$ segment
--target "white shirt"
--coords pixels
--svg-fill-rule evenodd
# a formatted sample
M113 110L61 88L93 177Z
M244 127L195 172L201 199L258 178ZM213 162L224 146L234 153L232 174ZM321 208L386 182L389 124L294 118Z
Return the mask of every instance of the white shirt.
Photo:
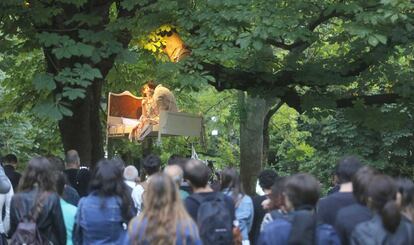
M4 194L0 194L0 214L4 213L3 212L3 208L5 208L5 215L4 219L1 219L0 217L0 233L6 233L9 231L10 225L10 205L12 197L14 194L13 188L11 187L8 193Z
M142 197L144 192L144 188L139 184L136 185L136 186L132 188L132 194L131 194L134 204L134 205L137 210L137 215L141 213L142 209L142 205L143 199Z

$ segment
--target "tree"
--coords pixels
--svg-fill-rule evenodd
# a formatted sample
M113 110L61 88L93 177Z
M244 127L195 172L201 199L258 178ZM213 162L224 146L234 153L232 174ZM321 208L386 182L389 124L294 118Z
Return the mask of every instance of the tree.
M367 105L410 101L412 82L409 78L412 71L404 67L396 68L392 62L403 57L411 59L409 53L413 39L413 3L406 1L343 1L339 2L325 1L212 1L198 2L191 8L182 10L177 18L177 24L188 33L186 41L193 50L191 62L196 62L214 78L208 77L209 83L219 90L234 88L265 97L270 93L301 113L315 107L330 108L353 106L353 101L361 100ZM259 152L254 155L260 160ZM241 148L241 152L250 150Z
M1 3L1 34L8 50L41 49L45 61L44 74L35 77L34 84L42 96L36 107L38 111L42 111L61 119L59 124L65 149L77 145L82 157L93 162L102 154L102 136L98 118L100 93L104 79L114 64L116 57L132 58L126 48L133 36L133 42L141 39L163 24L173 24L192 51L191 57L178 64L169 64L182 86L194 83L209 83L218 90L235 89L246 91L252 97L279 99L302 113L316 107L331 108L347 106L363 101L368 105L394 102L405 103L411 101L412 85L411 52L413 35L413 3L399 0L365 1L276 1L254 0L169 1L165 0L139 2L128 0L119 1L61 0L50 3L46 0L28 1L23 5L18 0L8 0ZM257 159L261 158L262 150L254 152ZM262 133L254 132L255 137L262 137ZM402 59L403 66L395 66ZM262 120L261 116L253 119ZM242 147L241 152L248 150Z
M44 65L40 67L33 79L33 83L40 98L36 100L34 110L59 121L59 128L65 150L77 149L83 162L94 164L99 158L103 157L103 141L99 113L101 98L101 92L105 77L113 66L116 59L127 58L131 54L126 50L131 39L131 34L128 28L131 24L129 19L140 7L131 5L128 1L63 0L57 1L36 0L30 1L9 0L0 2L1 9L0 13L1 19L0 26L3 43L1 52L6 55L25 50L36 50L42 53L38 61L44 61Z

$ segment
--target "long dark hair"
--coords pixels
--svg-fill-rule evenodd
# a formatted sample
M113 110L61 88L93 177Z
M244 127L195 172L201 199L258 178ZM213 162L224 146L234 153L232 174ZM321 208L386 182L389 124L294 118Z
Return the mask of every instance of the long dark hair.
M283 191L284 193L285 189L286 180L289 178L287 177L277 177L274 183L271 188L271 192L269 195L269 197L271 201L271 210L280 209L285 205L284 200Z
M129 221L133 216L132 211L132 204L128 189L126 185L123 180L122 170L116 160L102 159L104 160L99 161L96 168L94 170L90 184L90 190L95 192L100 196L105 197L116 196L120 197L122 201L121 206L121 212L122 216L125 221Z
M225 168L221 173L221 190L227 189L232 192L232 197L235 204L237 204L245 194L242 187L240 179L240 176L235 168Z
M378 175L373 177L370 184L368 189L369 201L369 206L381 216L383 225L389 232L394 233L399 225L401 218L400 211L395 199L397 192L397 186L395 182L391 177L384 175Z
M40 191L50 191L55 192L55 187L54 176L52 171L53 169L51 164L47 158L43 157L34 157L30 159L21 179L18 187L19 191L29 191L33 189L36 184Z

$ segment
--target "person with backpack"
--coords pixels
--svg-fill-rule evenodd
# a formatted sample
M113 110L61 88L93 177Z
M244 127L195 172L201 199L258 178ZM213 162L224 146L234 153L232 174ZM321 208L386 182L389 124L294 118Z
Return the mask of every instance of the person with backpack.
M195 159L191 159L186 163L184 173L185 177L188 181L194 192L184 200L187 211L196 223L199 229L200 236L204 245L228 245L233 243L233 222L235 219L235 210L233 200L229 197L220 192L214 192L208 184L211 171L203 162Z
M91 192L88 196L81 198L78 207L75 220L75 225L73 235L73 243L78 245L87 244L121 244L126 239L127 233L127 225L136 213L131 197L123 178L123 170L116 159L111 160L105 159L98 162L97 166L94 171L90 184L90 188Z
M280 217L276 217L272 222L266 225L259 237L258 245L285 245L289 244L302 245L310 245L314 244L319 245L340 245L339 238L332 226L325 224L318 224L314 210L319 197L320 190L319 183L314 177L308 174L296 174L287 178L284 189L284 199L285 207L288 212L286 215L281 214Z
M61 208L59 196L55 191L55 185L54 176L52 172L53 168L47 158L41 157L35 157L30 160L19 184L19 192L12 197L10 213L10 226L11 244L42 244L66 245L66 231Z
M139 217L135 217L129 224L129 240L128 244L134 244L190 245L201 245L202 243L199 236L197 227L195 223L186 211L181 200L178 188L172 179L165 174L158 173L152 176L144 196L144 207L143 211Z
M241 184L240 177L235 168L225 168L221 173L221 191L226 195L232 198L236 208L235 213L236 219L238 222L242 237L242 241L243 245L249 245L250 243L248 234L252 227L254 211L252 199L247 195L243 191Z
M372 179L368 187L368 205L374 214L372 219L358 224L353 231L350 240L350 245L403 245L414 244L414 226L411 221L401 214L399 205L396 200L398 189L396 182L390 176L382 175L375 175Z

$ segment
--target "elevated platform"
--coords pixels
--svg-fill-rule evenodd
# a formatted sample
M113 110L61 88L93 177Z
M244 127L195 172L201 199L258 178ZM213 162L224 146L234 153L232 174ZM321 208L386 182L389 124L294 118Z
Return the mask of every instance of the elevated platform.
M119 94L113 93L109 93L108 98L107 135L108 138L127 137L134 127L137 124L142 112L142 97L138 97L127 91ZM153 125L153 130L149 135L149 136L161 138L163 136L193 136L197 137L201 136L202 130L202 118L201 116L180 112L161 111L159 124Z

